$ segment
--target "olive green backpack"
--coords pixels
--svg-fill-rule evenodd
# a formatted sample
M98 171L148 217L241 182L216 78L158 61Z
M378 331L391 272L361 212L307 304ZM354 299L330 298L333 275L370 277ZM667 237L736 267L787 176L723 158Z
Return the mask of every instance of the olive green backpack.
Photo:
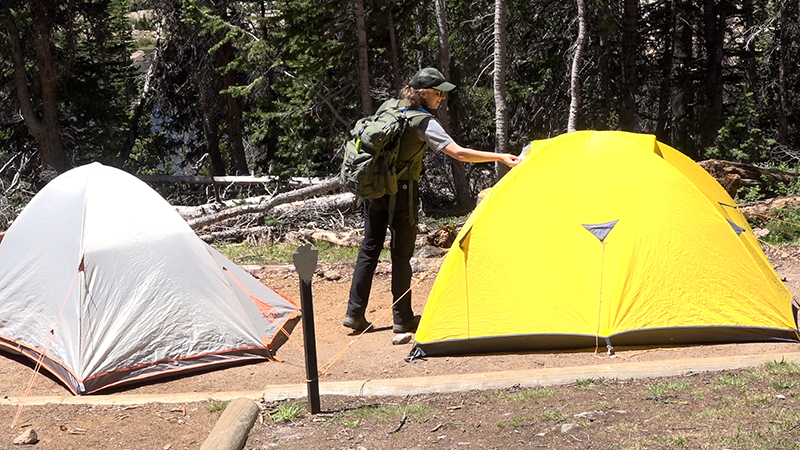
M340 173L340 180L343 186L363 199L375 199L387 195L395 195L397 191L397 180L422 158L424 151L420 151L407 165L398 171L396 166L402 135L406 128L412 122L421 123L413 119L424 117L432 117L431 113L423 109L411 108L396 108L398 101L390 101L383 104L376 114L358 120L349 134L349 138L343 145L343 161Z

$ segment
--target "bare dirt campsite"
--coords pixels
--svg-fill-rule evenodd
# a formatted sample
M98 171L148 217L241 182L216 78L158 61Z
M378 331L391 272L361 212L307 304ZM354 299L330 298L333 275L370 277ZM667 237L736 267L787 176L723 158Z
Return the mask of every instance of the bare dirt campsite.
M381 263L368 316L378 328L359 337L347 333L341 325L352 266L348 264L321 264L313 283L315 325L321 383L332 382L442 376L457 378L477 373L608 365L623 368L662 361L665 367L676 361L720 361L776 355L775 360L749 368L726 371L701 371L662 378L631 379L595 377L588 368L585 376L569 384L530 388L510 386L506 389L384 397L321 396L322 414L308 415L305 399L259 401L262 411L250 433L245 449L518 448L581 448L606 449L682 448L795 449L800 441L800 405L796 396L800 367L790 360L800 354L800 345L769 343L618 349L616 358L609 358L602 349L595 351L442 357L406 362L411 345L391 345L388 263ZM36 431L39 441L32 449L200 449L231 398L244 395L257 399L261 393L280 385L305 386L302 328L298 326L277 354L282 361L244 365L137 386L101 396L72 397L67 389L42 373L25 394L34 372L32 364L7 357L0 358L2 401L0 417L6 428L0 440L1 449L18 448L12 441L30 428ZM291 266L247 266L257 278L299 302L299 279ZM800 292L800 261L789 250L768 252L777 271L794 295ZM422 260L415 276L414 305L419 312L434 281L438 259ZM17 406L23 397L28 404L21 409ZM16 429L9 428L18 414Z

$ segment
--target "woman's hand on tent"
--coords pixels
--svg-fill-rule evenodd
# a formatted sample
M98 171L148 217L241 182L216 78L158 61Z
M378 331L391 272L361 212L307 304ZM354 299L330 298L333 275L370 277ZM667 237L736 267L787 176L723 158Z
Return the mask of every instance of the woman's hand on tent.
M509 167L513 167L517 165L521 160L522 159L517 156L512 154L504 153L499 155L501 159L501 161Z

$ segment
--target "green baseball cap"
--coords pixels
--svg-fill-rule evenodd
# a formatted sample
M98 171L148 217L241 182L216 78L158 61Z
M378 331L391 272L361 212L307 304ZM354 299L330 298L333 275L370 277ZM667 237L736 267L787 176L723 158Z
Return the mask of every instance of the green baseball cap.
M442 74L435 68L429 67L420 70L415 74L410 83L410 87L417 89L435 89L441 91L448 92L452 90L456 87L454 84L447 82Z

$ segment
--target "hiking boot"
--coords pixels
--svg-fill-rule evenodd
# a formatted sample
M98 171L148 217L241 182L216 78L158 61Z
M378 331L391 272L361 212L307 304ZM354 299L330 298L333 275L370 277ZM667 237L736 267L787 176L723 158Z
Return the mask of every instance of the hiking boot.
M356 317L346 316L343 323L343 326L353 329L357 333L359 333L369 329L370 331L372 328L372 324L363 317Z
M421 317L420 315L415 315L412 320L406 323L398 324L393 324L393 332L397 334L404 333L416 333Z

